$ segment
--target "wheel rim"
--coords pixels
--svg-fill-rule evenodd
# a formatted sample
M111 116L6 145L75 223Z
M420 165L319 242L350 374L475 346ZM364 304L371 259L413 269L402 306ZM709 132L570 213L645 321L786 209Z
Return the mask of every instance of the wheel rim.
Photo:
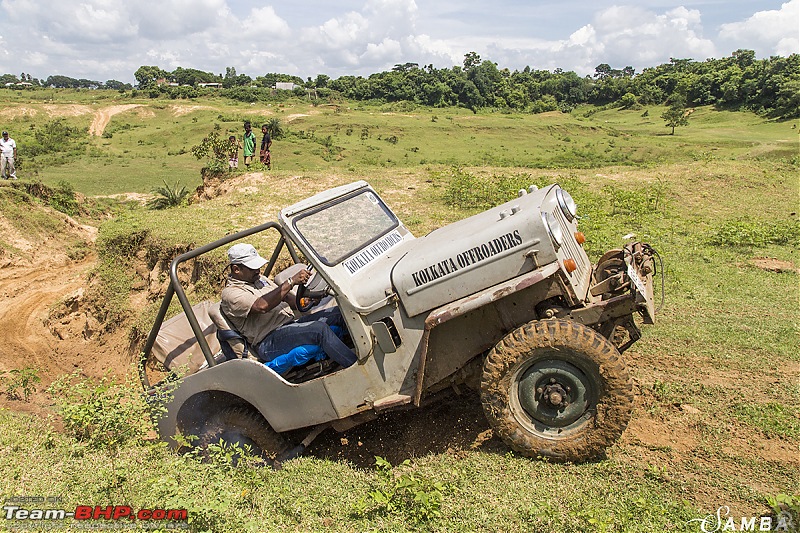
M581 426L592 414L592 408L596 404L597 392L591 381L585 372L571 362L560 359L542 359L519 370L515 376L512 397L512 408L518 420L535 432L559 434Z

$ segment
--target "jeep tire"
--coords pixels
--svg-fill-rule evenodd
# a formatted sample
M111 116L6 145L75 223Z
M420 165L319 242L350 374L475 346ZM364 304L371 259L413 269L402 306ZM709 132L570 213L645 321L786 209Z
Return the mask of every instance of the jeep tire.
M237 443L241 446L249 445L252 449L252 454L270 461L287 448L285 440L269 426L266 420L255 410L242 407L228 407L220 410L207 421L199 436L198 445L204 456L208 457L207 446L217 444L223 441L227 444L233 444Z
M571 321L554 319L531 322L511 332L490 351L485 361L481 382L481 400L484 411L495 433L516 452L529 457L545 457L558 462L580 462L599 456L621 436L630 418L634 399L633 384L621 355L607 339L589 327Z

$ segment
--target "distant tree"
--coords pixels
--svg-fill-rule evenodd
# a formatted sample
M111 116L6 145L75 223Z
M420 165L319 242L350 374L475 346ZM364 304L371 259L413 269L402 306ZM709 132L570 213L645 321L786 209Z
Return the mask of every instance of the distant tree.
M749 66L754 62L755 58L755 52L752 50L743 49L739 49L732 53L732 58L734 58L739 67L743 69Z
M131 85L120 81L114 80L108 80L103 84L106 89L125 91L123 90L129 90L133 87Z
M81 81L67 76L59 75L53 75L48 77L44 84L47 86L59 88L77 88L81 87Z
M598 79L603 79L609 76L612 70L609 64L603 63L596 66L595 71L594 77Z
M418 63L414 63L408 62L407 63L401 64L396 64L392 69L393 71L398 72L408 72L408 71L418 67Z
M675 127L688 125L688 120L686 112L686 105L684 97L674 97L671 106L660 116L666 123L666 127L672 127L671 135L674 135Z
M156 66L140 66L133 75L137 81L139 88L148 88L155 85L157 80L169 77L169 73Z
M11 74L2 74L4 75L0 75L0 82L3 86L7 83L17 83L18 81L17 77Z
M326 88L330 80L330 77L324 74L318 74L314 82L314 86L318 88Z
M165 73L164 78L168 78L181 85L186 85L193 86L199 83L218 83L222 81L222 78L213 73L197 70L199 69L177 67L172 73Z
M480 65L482 61L480 57L475 51L465 54L463 64L465 70L469 70Z

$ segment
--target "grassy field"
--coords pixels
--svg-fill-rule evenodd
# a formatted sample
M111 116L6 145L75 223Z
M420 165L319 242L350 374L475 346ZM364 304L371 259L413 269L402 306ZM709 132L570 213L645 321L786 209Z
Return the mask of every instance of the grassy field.
M503 168L553 169L622 166L650 168L669 163L743 158L790 159L797 156L797 132L787 122L767 122L752 114L719 112L703 107L690 115L690 124L671 135L659 117L664 108L653 107L642 110L605 110L579 109L569 116L557 112L538 115L505 114L498 112L473 113L463 109L429 109L406 104L375 106L351 104L313 106L306 103L255 105L208 99L189 102L136 100L111 92L107 100L66 103L55 94L49 103L11 101L3 108L0 119L20 146L24 176L35 177L50 185L65 179L85 195L106 195L130 192L147 193L164 181L195 187L201 183L199 170L203 165L190 152L216 126L221 135L235 134L241 139L243 120L250 120L257 126L270 118L279 118L286 134L272 144L274 171L297 173L313 171L359 173L363 168L409 170L444 165ZM45 162L29 164L36 172L25 173L26 146L38 145L34 132L58 116L83 133L72 135L62 152L38 157ZM101 137L87 134L97 112L106 107L136 105L112 116Z
M638 391L630 428L603 460L579 465L557 465L518 457L491 435L473 396L440 407L397 415L340 435L324 435L306 457L291 461L280 471L228 465L224 449L210 465L173 453L147 439L147 429L128 423L142 418L134 388L80 384L53 394L53 402L69 408L64 432L12 410L0 411L0 450L3 460L0 496L62 494L67 508L78 504L189 509L195 531L701 531L699 520L727 505L738 526L740 518L774 514L775 498L784 495L797 507L800 496L800 325L798 190L798 131L794 123L766 121L752 114L695 109L688 125L669 135L657 107L632 111L579 109L572 114L520 115L388 106L313 106L303 103L260 107L213 100L186 103L119 100L92 102L82 93L72 102L60 93L53 96L56 106L143 104L112 117L104 136L92 138L63 164L40 169L37 178L50 185L66 179L85 195L147 192L164 179L197 187L202 163L186 152L218 123L223 132L240 133L242 119L280 118L288 134L273 144L274 171L230 177L238 182L229 195L164 212L132 207L101 226L98 247L101 262L135 279L135 253L167 259L176 251L273 218L281 207L327 187L367 179L417 236L473 213L522 184L559 182L576 197L592 258L619 244L627 232L652 244L664 257L665 299L657 321L625 355ZM39 120L51 120L41 102L12 101L0 117L19 143ZM118 310L127 327L146 328L159 301ZM92 112L66 117L70 124L89 129ZM77 432L68 421L91 421L95 432ZM210 281L198 283L192 299L214 292ZM376 454L396 465L388 472L372 466ZM25 224L24 210L17 210L16 223Z

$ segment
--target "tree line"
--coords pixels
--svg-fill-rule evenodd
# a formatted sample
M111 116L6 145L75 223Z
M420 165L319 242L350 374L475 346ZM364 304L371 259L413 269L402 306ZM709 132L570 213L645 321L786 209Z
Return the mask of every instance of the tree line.
M475 111L486 108L535 113L559 110L567 112L582 104L634 108L638 106L668 104L680 99L687 106L713 105L730 110L749 110L774 118L800 118L800 53L757 60L754 51L741 49L724 58L699 61L672 58L669 62L636 73L630 65L618 70L604 63L597 66L593 75L579 76L574 71L499 68L497 63L482 59L475 51L466 54L462 65L439 69L431 65L421 66L416 63L397 64L390 70L363 77L348 75L333 79L323 74L304 80L297 76L273 73L252 78L228 66L224 75L179 67L170 73L156 66L141 66L134 74L138 90L151 97L192 98L207 93L198 84L217 83L221 85L220 95L250 102L274 99L276 82L290 82L296 85L295 94L303 96L312 92L318 98L389 102L405 101L435 107L461 106ZM50 76L43 86L72 87L89 80L75 80L62 76ZM128 90L112 80L92 88L112 88Z

